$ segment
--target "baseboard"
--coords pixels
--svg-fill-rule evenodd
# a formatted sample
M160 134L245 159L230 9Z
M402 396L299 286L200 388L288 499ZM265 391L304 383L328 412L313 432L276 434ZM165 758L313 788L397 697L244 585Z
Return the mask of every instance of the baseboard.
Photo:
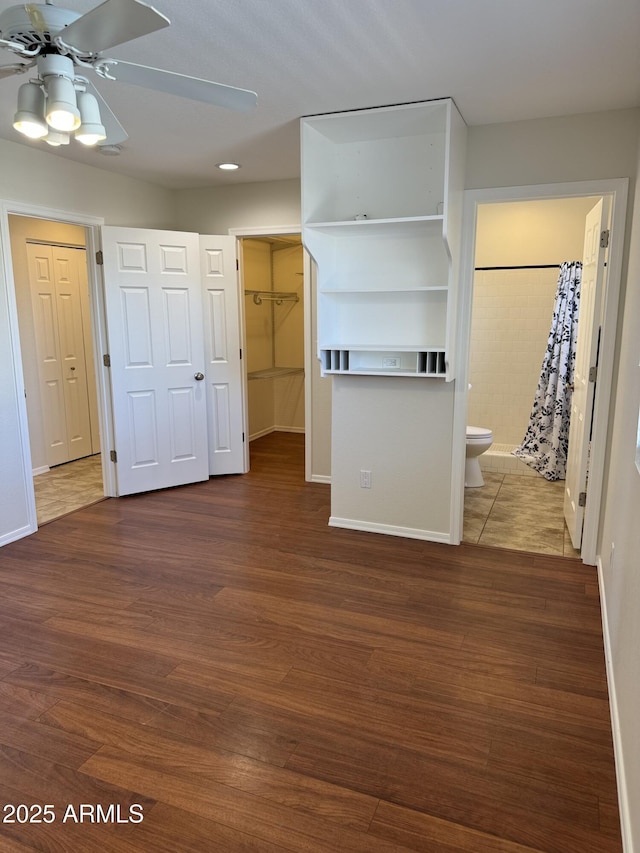
M1 536L0 537L0 547L1 547L36 532L37 526L32 527L31 525L26 525Z
M251 434L248 441L250 442L275 432L299 433L304 434L306 429L302 427L275 426L271 426L255 433Z
M249 443L257 439L270 434L274 431L274 427L270 427L252 434L249 437Z
M310 482L325 484L331 485L331 475L320 475L316 474L312 475L309 481Z
M45 466L41 466L37 468L32 469L32 476L38 476L38 475L47 473L50 471L50 467L46 465Z
M601 607L606 670L614 750L616 775L618 794L622 840L624 853L634 853L631 825L631 814L627 787L620 727L615 680L612 663L611 646L611 640L609 630L602 562L599 556L597 562L597 568Z
M329 526L408 538L425 540L449 544L450 540L449 534L425 530L417 528L412 528L343 518L331 516L329 520Z

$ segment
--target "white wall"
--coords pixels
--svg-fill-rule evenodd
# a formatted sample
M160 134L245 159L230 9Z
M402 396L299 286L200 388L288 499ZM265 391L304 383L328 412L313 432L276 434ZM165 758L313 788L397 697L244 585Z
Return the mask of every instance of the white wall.
M633 176L637 168L635 147L640 123L640 110L632 109L469 127L465 189L476 189L506 186L519 186Z
M638 731L640 714L640 551L640 473L634 463L640 401L640 182L636 185L626 294L621 311L622 330L616 398L611 432L609 477L606 484L603 532L600 546L602 578L606 608L607 641L610 651L610 665L615 691L611 701L619 722L618 745L622 751L624 767L624 807L628 821L627 853L640 850L640 738ZM637 168L640 175L640 148Z
M174 192L144 182L112 173L95 167L74 163L44 151L0 139L0 199L35 205L62 211L80 213L104 218L106 224L156 228L176 228Z
M640 552L640 477L633 463L640 398L640 196L637 192L630 246L628 283L619 309L624 331L620 345L615 410L610 443L610 459L600 551L615 693L612 698L618 712L628 801L634 806L627 814L637 850L640 843L640 740L637 734L640 692L640 574L637 557ZM87 166L73 164L48 153L0 140L0 197L104 217L108 223L226 233L229 227L297 224L301 215L298 181L174 193ZM466 187L470 189L621 177L635 178L640 170L639 139L640 109L469 128ZM0 537L18 529L29 509L22 469L18 411L22 388L16 381L12 361L15 349L9 336L8 315L12 302L0 264L0 444L0 482L12 485L0 491ZM326 380L322 380L326 391L317 393L323 420L327 420ZM447 487L447 472L441 472L433 488ZM447 436L441 436L442 457L447 457ZM610 558L611 542L616 543L613 565ZM445 401L442 410L445 424L449 406ZM326 454L318 453L316 459L325 460Z
M449 528L449 508L452 484L450 451L453 422L453 396L451 384L439 379L335 376L333 390L332 502L331 515L335 525L448 542ZM371 489L360 488L360 470L371 471ZM387 446L388 454L380 449Z
M621 779L623 829L626 841L625 853L637 853L640 849L640 741L637 722L640 711L640 574L638 559L640 552L640 477L634 464L640 398L640 286L640 193L637 189L630 204L619 316L622 326L614 387L615 401L608 444L608 476L606 481L604 517L598 545L606 610L605 641L611 650L610 671L611 702L619 727L616 732L618 768ZM640 109L470 128L467 166L467 188L522 186L538 183L623 177L630 177L632 199L640 168L639 143ZM610 557L612 541L616 545L613 566Z
M238 228L300 225L300 182L295 180L273 182L241 184L230 186L185 190L177 193L176 214L180 229L208 234L226 234L230 228Z
M0 200L90 216L103 217L107 223L158 228L174 227L174 197L172 192L92 167L72 163L50 153L0 139ZM27 425L19 340L11 338L9 317L17 324L15 292L7 277L9 251L8 236L5 232L0 249L0 447L0 482L6 486L0 492L0 543L10 541L27 532L35 520L30 479L30 451L23 443L22 427Z

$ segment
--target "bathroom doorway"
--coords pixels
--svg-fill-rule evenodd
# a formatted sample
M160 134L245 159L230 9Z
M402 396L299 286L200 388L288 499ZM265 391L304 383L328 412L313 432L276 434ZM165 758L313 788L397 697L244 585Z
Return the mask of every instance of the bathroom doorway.
M481 461L487 485L481 489L465 491L462 541L582 558L585 563L594 563L604 464L605 441L617 320L626 180L467 192L465 220L469 250L464 284L469 287L465 309L468 313L468 348L463 357L467 370L463 378L472 386L466 397L466 423L493 430L493 446ZM549 334L560 263L582 259L586 213L605 195L612 201L611 240L601 322L601 343L598 369L603 380L596 387L590 457L589 490L581 554L574 550L566 533L563 512L564 481L549 482L510 453L521 442L526 431Z
M246 386L246 402L250 461L252 456L252 442L256 450L275 443L275 437L270 441L259 441L277 432L279 453L290 445L291 453L304 453L305 416L304 335L304 294L303 249L299 234L261 234L239 238L239 247L242 275Z

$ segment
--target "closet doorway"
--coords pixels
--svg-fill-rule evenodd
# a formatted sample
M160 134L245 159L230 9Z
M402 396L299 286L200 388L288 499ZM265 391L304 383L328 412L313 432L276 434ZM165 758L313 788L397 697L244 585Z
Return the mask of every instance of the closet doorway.
M11 214L8 218L20 334L38 523L42 524L103 498L104 492L100 452L99 422L88 284L85 227Z
M303 250L300 236L296 234L275 234L239 238L244 326L247 417L250 461L251 457L251 443L272 433L280 433L281 445L290 435L292 448L299 448L304 443L305 421L304 340L304 295Z

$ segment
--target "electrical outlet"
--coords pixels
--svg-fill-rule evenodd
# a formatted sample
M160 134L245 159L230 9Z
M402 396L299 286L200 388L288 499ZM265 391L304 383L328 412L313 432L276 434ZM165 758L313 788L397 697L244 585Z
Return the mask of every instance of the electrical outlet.
M360 470L360 487L363 488L370 489L371 487L372 474L370 470Z

